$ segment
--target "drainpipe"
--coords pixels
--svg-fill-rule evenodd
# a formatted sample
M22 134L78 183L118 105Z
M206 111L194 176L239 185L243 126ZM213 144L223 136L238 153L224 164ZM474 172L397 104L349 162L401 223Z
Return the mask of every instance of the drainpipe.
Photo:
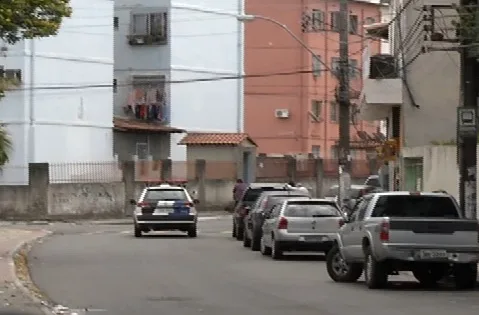
M35 71L35 42L34 38L29 40L30 48L30 54L29 58L30 68L29 74L30 76L29 99L29 124L28 145L28 149L29 163L35 163L35 143L34 134L35 136L34 127L34 121L35 117L34 113L35 97L34 92L35 94L35 77L34 79Z

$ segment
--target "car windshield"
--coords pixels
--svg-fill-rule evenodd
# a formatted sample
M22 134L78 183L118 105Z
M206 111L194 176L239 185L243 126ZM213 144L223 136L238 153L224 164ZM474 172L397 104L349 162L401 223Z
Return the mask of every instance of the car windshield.
M146 202L156 202L162 200L170 201L181 200L186 200L188 199L186 194L184 190L182 189L152 189L148 190L145 196L143 201Z
M314 201L295 201L293 202L289 202L285 211L284 215L288 217L337 217L341 216L340 212L334 204L330 203Z
M377 217L437 217L458 218L459 216L456 206L450 197L442 196L429 196L397 195L386 196L388 195L379 197L372 216Z

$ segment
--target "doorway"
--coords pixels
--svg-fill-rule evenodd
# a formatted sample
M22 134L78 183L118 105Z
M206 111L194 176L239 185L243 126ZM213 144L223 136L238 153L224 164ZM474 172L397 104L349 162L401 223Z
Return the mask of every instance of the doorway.
M251 152L249 151L243 151L243 157L242 161L243 167L243 181L246 183L250 183L251 179Z

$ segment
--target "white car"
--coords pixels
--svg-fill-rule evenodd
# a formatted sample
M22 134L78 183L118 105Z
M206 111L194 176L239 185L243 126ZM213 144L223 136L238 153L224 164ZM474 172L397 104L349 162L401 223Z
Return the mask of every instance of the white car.
M195 206L199 201L192 199L187 190L180 186L174 186L167 184L145 188L137 201L133 199L129 202L136 207L133 213L134 223L134 233L135 237L141 237L142 233L146 233L150 231L168 231L177 230L187 232L189 237L197 237L197 224L198 218Z

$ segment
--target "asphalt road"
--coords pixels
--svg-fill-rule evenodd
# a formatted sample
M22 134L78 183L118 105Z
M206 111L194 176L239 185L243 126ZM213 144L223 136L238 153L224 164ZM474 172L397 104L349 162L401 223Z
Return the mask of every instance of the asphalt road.
M145 315L171 314L178 315L206 314L211 315L244 315L248 314L303 315L372 315L382 313L390 315L458 314L465 315L479 314L479 291L461 292L446 288L430 291L421 289L410 276L398 276L390 289L380 291L368 290L361 281L355 284L336 284L329 279L322 256L304 257L289 257L282 261L275 261L260 254L243 248L242 243L232 240L229 231L231 218L201 222L199 238L189 239L180 234L176 236L159 235L137 239L132 236L131 226L56 226L58 234L34 248L30 255L31 272L34 282L56 302L71 308L90 308L89 314L122 315L140 314Z

